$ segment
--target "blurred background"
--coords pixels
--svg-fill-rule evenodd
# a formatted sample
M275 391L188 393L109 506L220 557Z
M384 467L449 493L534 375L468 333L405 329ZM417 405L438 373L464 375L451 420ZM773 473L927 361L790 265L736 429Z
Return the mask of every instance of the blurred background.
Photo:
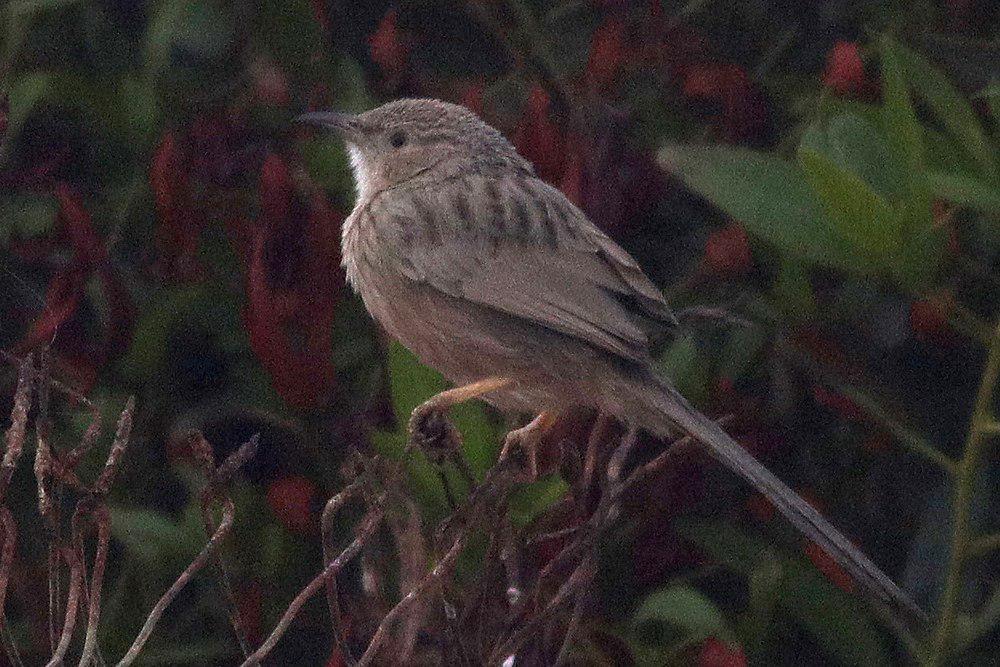
M394 98L426 95L464 104L504 132L535 167L635 257L669 297L682 321L656 352L663 371L709 415L730 415L727 430L825 514L932 613L930 638L913 641L849 595L854 585L821 550L795 536L765 500L702 455L686 455L627 504L621 530L603 547L597 599L585 616L580 664L820 665L909 664L918 659L998 665L1000 482L992 407L1000 273L1000 6L988 0L809 1L615 0L412 2L133 0L8 0L0 12L0 348L18 356L51 345L53 375L101 406L107 431L130 394L137 402L135 433L112 497L112 539L100 644L108 659L124 653L153 603L205 543L187 431L200 428L220 460L256 432L262 444L233 491L238 515L229 555L236 606L254 645L266 636L292 597L320 569L319 510L347 480L342 464L351 451L398 452L408 411L444 384L379 332L345 284L339 265L340 224L353 205L354 187L341 143L290 123L305 109L363 110ZM25 528L38 524L31 466L23 462L6 497L22 531L7 596L7 632L28 665L49 655L45 539ZM209 575L187 588L151 639L142 664L203 665L240 662L225 596ZM320 599L304 609L273 655L273 664L341 664ZM493 461L506 422L479 405L458 413L470 466L480 475ZM363 562L343 574L348 615L362 642L378 609L399 593L382 581L382 600L358 584ZM56 450L78 442L90 418L78 402L60 400L51 409ZM566 489L556 473L524 492L517 520L527 525ZM417 473L412 481L424 516L440 518L447 505L436 477ZM0 413L9 414L17 366L0 366ZM107 443L83 462L82 477L99 471ZM577 415L566 437L584 438L593 416Z

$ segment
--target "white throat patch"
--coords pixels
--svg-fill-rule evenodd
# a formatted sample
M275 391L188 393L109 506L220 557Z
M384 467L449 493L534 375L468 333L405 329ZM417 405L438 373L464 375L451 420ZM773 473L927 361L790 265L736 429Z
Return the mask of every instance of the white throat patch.
M350 158L350 161L355 181L358 202L364 201L372 192L372 183L370 167L359 148L355 144L348 143L347 146Z

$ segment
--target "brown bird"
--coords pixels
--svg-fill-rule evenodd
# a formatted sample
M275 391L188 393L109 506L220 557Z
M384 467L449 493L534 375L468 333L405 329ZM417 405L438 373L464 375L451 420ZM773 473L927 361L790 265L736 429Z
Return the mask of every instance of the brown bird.
M923 618L923 613L890 579L817 512L653 371L648 345L651 330L676 323L662 295L629 254L599 230L560 191L536 177L532 167L499 132L463 107L431 99L401 99L357 115L323 111L305 114L298 120L337 131L347 143L357 187L357 204L343 226L342 255L349 280L373 316L424 363L438 370L457 387L428 400L416 413L416 420L477 396L503 410L539 415L527 426L511 433L507 442L533 448L558 413L575 406L589 406L665 437L679 429L708 447L719 460L764 493L790 522L832 556L871 596L910 619Z

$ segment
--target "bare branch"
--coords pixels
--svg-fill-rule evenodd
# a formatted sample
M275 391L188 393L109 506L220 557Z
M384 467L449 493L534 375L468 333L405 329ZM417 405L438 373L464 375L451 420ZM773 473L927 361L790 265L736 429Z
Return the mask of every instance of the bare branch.
M22 454L26 430L28 412L30 407L32 383L32 355L28 355L20 365L11 416L11 425L5 433L5 450L0 467L0 504L4 499L11 479Z
M97 650L97 636L100 614L101 597L103 588L103 581L110 537L110 515L107 507L104 503L99 503L91 509L90 518L95 524L97 533L97 542L88 599L88 622L84 646L79 663L79 667L86 667L95 661Z
M324 568L328 567L334 558L333 551L333 522L342 507L351 499L360 492L363 479L357 479L327 501L321 519L321 538ZM353 659L342 635L344 626L339 601L339 594L336 575L325 579L326 596L330 614L334 645L335 648L340 649L345 660L349 664L353 663Z
M133 422L133 416L135 409L135 398L130 396L119 418L114 439L104 468L94 486L94 495L103 498L108 494L129 441Z
M0 521L3 531L3 545L0 551L0 625L4 622L5 601L8 583L15 553L17 538L17 525L9 509L5 506L0 506Z
M83 565L82 552L77 551L75 544L65 550L65 555L70 567L70 579L63 628L56 648L46 667L55 667L63 663L75 628L79 599L83 583Z
M367 541L373 536L383 517L384 511L382 506L387 496L382 494L379 505L368 513L363 520L354 540L303 589L290 604L267 640L250 656L242 663L244 667L259 664L273 649L284 634L305 603L320 589L329 578L335 577L345 564L357 556Z
M446 554L424 579L423 579L386 614L376 631L367 649L358 662L359 667L363 667L371 663L375 659L388 631L407 610L418 601L431 585L437 582L446 574L450 572L467 541L470 533L464 533L456 539Z
M235 514L235 509L232 501L226 499L223 504L223 516L218 528L198 555L164 594L154 606L136 639L122 660L118 663L119 667L125 667L133 663L149 638L166 609L179 593L204 566L219 547L231 530Z
M222 494L222 487L226 486L236 470L255 455L259 442L259 434L256 434L228 457L218 469L209 474L209 482L202 491L201 498L202 513L206 534L211 535L215 532L212 503L218 499L229 503L229 497ZM246 657L250 651L250 644L247 634L231 584L228 570L221 548L216 555L216 564L219 574L219 582L231 610L231 619L234 631L242 653ZM198 432L197 437L201 438L201 443L208 444ZM202 459L207 455L202 454Z
M46 374L37 373L35 377L37 380L45 383L71 399L80 403L89 408L92 412L96 412L98 408L91 400L81 393L58 380L51 377ZM9 363L19 366L23 364L30 355L24 359L19 358L18 356L0 348L0 357Z

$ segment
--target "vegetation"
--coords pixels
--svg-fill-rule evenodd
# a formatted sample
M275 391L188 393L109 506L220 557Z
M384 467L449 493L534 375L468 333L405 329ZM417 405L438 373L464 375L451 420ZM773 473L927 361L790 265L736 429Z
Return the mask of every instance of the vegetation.
M439 2L10 0L0 10L0 376L5 450L0 470L0 639L11 664L42 664L54 654L112 663L134 647L141 664L239 664L253 654L279 664L346 664L363 657L427 664L497 664L517 651L523 664L886 665L996 664L1000 604L996 385L1000 368L1000 7L986 0L917 0L883 3L673 0L520 0ZM338 230L355 197L347 158L338 140L292 125L303 109L361 110L399 96L432 96L465 104L505 132L545 179L559 187L640 261L676 307L681 323L656 350L664 374L847 533L930 613L928 628L908 628L854 595L853 583L822 550L798 537L761 498L687 442L657 443L594 414L566 414L542 455L542 479L526 483L515 460L496 461L508 424L480 404L463 406L452 415L461 438L431 456L407 444L409 411L446 385L378 331L342 279Z

